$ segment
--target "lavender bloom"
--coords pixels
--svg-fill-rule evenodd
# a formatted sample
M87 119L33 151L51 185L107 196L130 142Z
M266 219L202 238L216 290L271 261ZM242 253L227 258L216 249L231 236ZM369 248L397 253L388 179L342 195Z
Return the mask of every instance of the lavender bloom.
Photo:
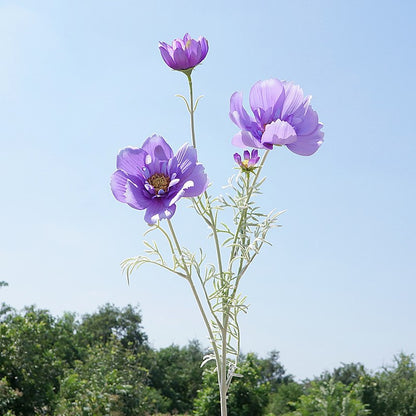
M236 163L240 166L243 171L246 171L250 172L254 170L256 165L260 159L258 155L258 150L254 149L253 149L251 153L247 150L245 150L243 154L244 158L242 161L240 154L236 153L234 155L234 159Z
M201 37L197 40L192 39L188 33L186 33L183 39L174 39L172 46L167 44L164 42L159 42L159 48L163 59L168 66L175 70L184 71L182 70L192 69L200 63L206 57L208 50L208 41L203 37Z
M146 140L141 148L128 147L120 151L117 157L117 169L111 179L111 189L116 199L121 202L126 203L133 208L146 211L144 219L150 225L154 224L161 219L169 219L174 215L176 208L176 202L182 197L196 197L206 190L208 182L203 166L197 162L196 148L184 143L175 156L171 148L161 136L154 135Z
M230 98L230 118L241 130L232 140L233 144L239 147L247 147L263 149L272 149L274 145L286 145L291 151L300 155L311 155L316 152L323 141L322 123L318 122L318 115L310 105L310 96L304 97L302 89L293 83L274 79L257 82L251 89L249 99L251 109L254 114L254 118L247 113L242 104L242 93L236 91Z

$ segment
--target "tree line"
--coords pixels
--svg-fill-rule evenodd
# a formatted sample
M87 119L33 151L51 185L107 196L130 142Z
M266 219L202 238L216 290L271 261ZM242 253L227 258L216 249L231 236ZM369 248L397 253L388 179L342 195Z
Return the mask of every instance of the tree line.
M201 369L200 365L206 352L196 340L185 346L172 345L158 350L151 347L142 325L142 317L138 307L129 305L122 308L107 304L99 308L97 312L79 317L72 312L56 317L46 310L30 306L18 311L3 302L0 306L0 416L135 416L181 414L200 416L219 416L219 397L214 369L208 365ZM311 380L296 381L294 377L286 372L279 360L279 352L273 351L265 359L251 353L243 357L239 370L242 377L234 378L229 393L229 416L416 416L416 364L413 355L398 354L391 365L372 373L359 363L344 364Z

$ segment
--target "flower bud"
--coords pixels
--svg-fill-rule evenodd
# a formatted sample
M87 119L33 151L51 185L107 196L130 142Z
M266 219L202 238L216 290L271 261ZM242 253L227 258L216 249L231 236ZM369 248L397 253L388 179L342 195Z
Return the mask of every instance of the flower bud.
M208 50L208 41L203 37L199 37L199 40L192 39L188 33L181 39L175 39L171 45L169 45L164 42L159 42L159 49L163 59L170 68L180 71L189 72L196 66L206 57Z

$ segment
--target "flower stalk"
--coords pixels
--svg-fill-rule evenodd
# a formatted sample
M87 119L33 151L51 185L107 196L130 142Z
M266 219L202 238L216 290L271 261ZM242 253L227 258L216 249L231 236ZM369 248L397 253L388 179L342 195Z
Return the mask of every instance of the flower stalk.
M221 340L221 355L216 352L215 357L220 394L220 398L221 416L227 416L227 392L228 388L227 383L227 337L228 323L227 296L223 295L221 300L223 309L222 316L222 327L220 328ZM223 271L221 247L220 245L216 223L210 201L207 191L204 192L206 207L206 211L209 219L208 224L212 230L217 258L217 263L223 288L227 285ZM188 80L189 90L189 96L190 104L188 108L190 115L191 136L193 145L196 149L196 142L194 116L195 110L193 99L193 88L191 72L185 74ZM204 317L204 311L200 308L201 313ZM198 293L193 290L194 296Z
M190 119L191 133L192 143L195 149L196 147L195 129L194 120L194 113L195 111L193 94L192 77L190 72L188 73L186 73L186 74L188 81L190 96L190 105L188 109L190 113Z
M197 303L198 308L200 312L208 332L210 341L214 352L216 362L218 363L220 361L220 357L213 332L204 308L201 301L197 290L192 279L192 269L188 269L187 265L175 232L172 223L168 218L168 223L171 234L177 250L182 260L183 266L186 272L186 278L191 288L194 297ZM220 378L218 377L219 384L221 384ZM226 416L226 412L225 414L221 416Z
M213 352L205 357L202 365L211 360L215 361L219 389L221 416L227 416L227 396L233 377L238 376L238 361L240 353L240 332L237 315L248 310L244 297L239 294L238 290L241 279L266 242L268 232L277 225L277 218L284 211L265 214L252 202L264 181L260 176L268 155L273 148L286 146L292 152L302 155L312 155L323 142L322 126L315 111L310 107L310 97L305 97L300 87L292 83L275 79L260 81L253 85L250 94L250 105L254 118L247 113L242 104L242 94L237 92L232 95L230 101L230 119L241 129L231 141L235 146L252 149L251 153L244 149L243 158L237 152L233 157L241 172L228 180L232 194L212 199L207 192L208 179L203 166L198 162L194 117L199 98L195 102L191 72L207 57L208 43L204 37L194 40L187 34L181 39L174 39L172 46L160 41L159 48L163 59L169 67L186 75L189 88L189 101L181 95L189 111L192 146L185 144L175 154L163 137L156 135L148 138L140 148L129 147L120 151L117 160L117 169L111 178L111 189L116 199L138 210L145 210L144 220L151 226L146 234L159 230L168 243L169 261L155 242L144 241L147 254L127 259L121 265L128 279L134 270L147 263L159 267L187 280L208 333ZM209 227L215 248L216 264L206 262L206 256L200 248L198 254L180 245L171 220L182 197L191 198L194 210ZM218 218L221 210L230 210L233 214L233 225L222 224ZM159 221L167 220L169 231L162 228ZM222 260L228 255L228 265ZM264 152L260 161L259 150Z

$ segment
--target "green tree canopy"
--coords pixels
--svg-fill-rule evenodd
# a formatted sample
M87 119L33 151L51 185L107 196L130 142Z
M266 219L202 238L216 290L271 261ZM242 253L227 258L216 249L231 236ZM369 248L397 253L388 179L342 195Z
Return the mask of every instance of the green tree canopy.
M138 350L147 343L147 336L143 330L142 325L142 318L139 308L128 305L123 308L119 308L114 305L108 303L99 308L98 312L91 314L87 314L82 317L82 322L78 329L78 333L81 343L89 345L93 345L97 343L107 343L114 337L118 339L124 347Z
M204 353L199 342L194 340L189 342L188 346L182 347L174 345L161 349L153 354L153 361L150 370L150 385L158 390L162 395L168 399L168 405L165 411L183 413L192 409L194 400L198 391L202 385L202 372L201 363L203 359Z

